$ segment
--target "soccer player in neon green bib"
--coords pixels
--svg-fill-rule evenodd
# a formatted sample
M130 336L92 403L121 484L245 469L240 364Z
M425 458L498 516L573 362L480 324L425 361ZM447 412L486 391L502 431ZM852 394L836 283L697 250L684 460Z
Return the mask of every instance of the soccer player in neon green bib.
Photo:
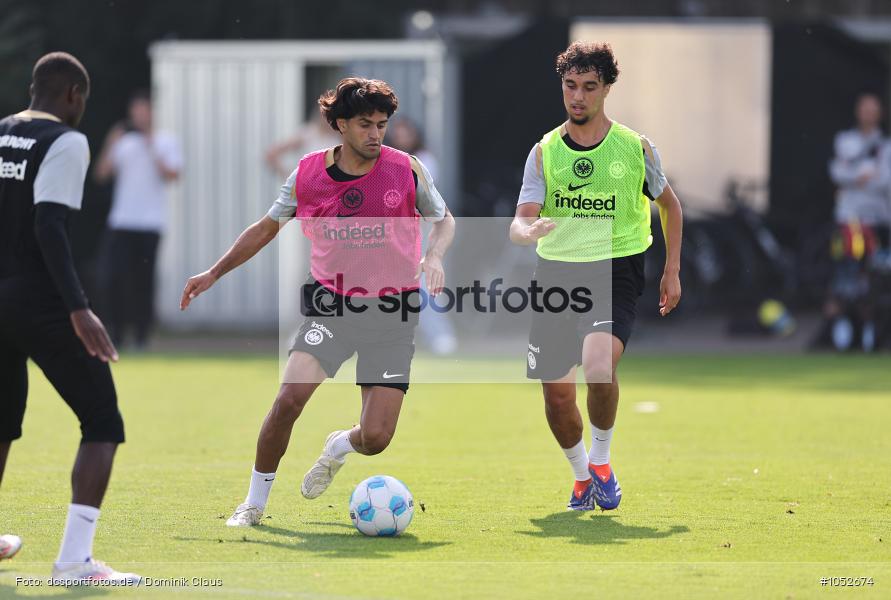
M542 138L529 154L510 239L520 245L537 244L538 261L535 278L542 288L583 285L593 300L590 311L547 310L534 313L529 342L527 377L541 380L548 424L570 463L576 479L568 508L576 510L617 509L622 492L610 463L610 447L620 391L615 371L629 339L644 281L644 253L651 243L649 200L656 201L666 242L666 260L660 286L659 315L669 315L682 295L679 276L682 223L681 205L663 175L659 155L649 139L608 118L603 106L619 71L610 45L576 41L557 57L556 69L562 80L563 100L569 119ZM576 367L581 364L587 384L587 407L592 430L590 452L586 450L581 415L576 403Z

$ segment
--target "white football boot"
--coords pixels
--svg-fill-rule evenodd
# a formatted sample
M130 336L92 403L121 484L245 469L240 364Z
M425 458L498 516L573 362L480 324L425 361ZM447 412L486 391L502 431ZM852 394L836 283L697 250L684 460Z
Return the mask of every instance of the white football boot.
M20 537L9 534L0 535L0 560L7 559L11 559L20 549L22 545L22 541Z
M246 502L239 505L235 510L232 516L226 521L226 525L230 527L245 527L259 525L263 515L263 509Z
M139 585L143 577L132 573L122 573L116 571L101 561L90 558L83 563L66 566L62 568L54 565L52 573L52 579L54 583L64 585L76 585L81 581L107 581L122 585Z
M301 492L304 497L308 499L313 499L319 497L328 488L336 474L345 463L345 459L337 459L331 454L330 447L332 439L344 431L333 431L326 439L325 445L322 453L310 470L306 473L301 486Z

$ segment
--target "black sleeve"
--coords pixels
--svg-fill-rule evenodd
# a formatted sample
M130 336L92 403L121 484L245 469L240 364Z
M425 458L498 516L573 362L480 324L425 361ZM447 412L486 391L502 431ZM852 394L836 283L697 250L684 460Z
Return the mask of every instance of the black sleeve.
M646 180L644 180L642 191L643 194L652 201L655 201L655 199L652 195L649 189L648 184Z
M65 205L49 202L39 202L35 209L35 234L48 270L67 308L71 312L88 307L88 302L74 267L74 263L69 243L67 227L69 208Z

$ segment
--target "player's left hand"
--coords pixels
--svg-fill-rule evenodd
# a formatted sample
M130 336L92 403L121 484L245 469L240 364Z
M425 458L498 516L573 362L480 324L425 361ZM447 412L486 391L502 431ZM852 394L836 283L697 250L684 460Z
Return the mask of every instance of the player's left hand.
M676 306L679 302L681 295L681 286L678 272L674 273L664 272L660 284L660 291L659 314L664 317L669 314Z
M194 276L189 279L186 284L183 291L180 304L180 311L184 310L190 305L191 301L210 288L216 282L217 278L209 270Z
M433 297L439 294L443 288L445 279L443 266L441 261L437 256L426 255L420 262L416 279L420 277L422 272L425 276L427 289Z
M70 321L75 333L81 341L88 353L104 362L116 362L119 356L101 320L88 308L84 308L70 312Z

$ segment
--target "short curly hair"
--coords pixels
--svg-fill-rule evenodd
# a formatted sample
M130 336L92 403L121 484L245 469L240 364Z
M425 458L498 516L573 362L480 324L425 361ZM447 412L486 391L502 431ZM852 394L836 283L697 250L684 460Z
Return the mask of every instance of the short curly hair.
M602 43L574 41L565 51L558 55L556 62L556 70L562 79L568 72L573 71L580 73L595 71L606 86L616 82L619 72L618 66L611 47L608 43Z
M52 52L41 57L33 67L32 80L34 94L39 97L53 98L65 93L70 86L79 85L82 92L88 93L90 86L90 78L83 64L72 55L66 52Z
M339 131L337 124L337 118L349 119L359 115L369 115L376 111L384 112L389 118L395 112L398 106L398 98L390 85L383 81L358 77L348 77L340 81L334 90L329 90L320 96L318 103L322 114L335 131Z

